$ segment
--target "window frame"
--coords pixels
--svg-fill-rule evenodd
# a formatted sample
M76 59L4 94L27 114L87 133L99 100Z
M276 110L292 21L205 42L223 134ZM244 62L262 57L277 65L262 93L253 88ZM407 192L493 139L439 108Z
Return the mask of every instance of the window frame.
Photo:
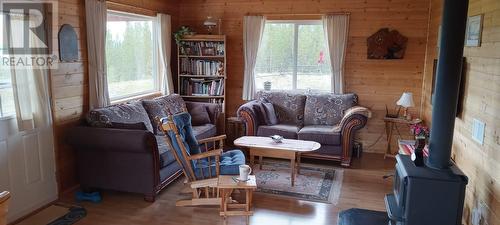
M138 14L121 11L109 9L107 11L107 17L111 12L111 14L124 17L151 20L152 24L152 35L153 63L152 67L153 77L153 84L154 86L152 90L147 90L119 96L115 97L109 96L111 104L113 104L134 99L139 99L145 96L152 96L157 95L161 92L161 88L160 84L161 80L160 69L160 59L159 51L158 36L157 17ZM108 87L108 96L109 94L109 82L106 80ZM107 70L107 66L106 65L106 73L109 77ZM107 36L107 30L106 33Z
M294 35L293 50L292 55L293 53L293 60L292 58L293 63L292 82L292 91L306 91L309 89L298 89L297 86L298 74L297 76L298 70L298 42L299 26L304 25L322 25L322 20L320 19L309 19L307 20L266 20L265 22L266 26L269 24L293 24L294 26ZM332 87L332 85L331 84L330 90L314 90L317 91L331 91ZM328 49L326 49L327 53L326 57L329 57L329 53ZM333 76L333 73L330 73L330 76Z

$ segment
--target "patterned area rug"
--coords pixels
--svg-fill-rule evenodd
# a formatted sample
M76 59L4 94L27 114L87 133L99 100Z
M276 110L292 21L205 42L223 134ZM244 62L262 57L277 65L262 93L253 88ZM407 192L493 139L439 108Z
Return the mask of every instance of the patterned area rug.
M258 192L291 197L303 200L327 203L333 204L337 204L339 199L342 184L343 174L343 170L330 167L308 164L301 164L301 170L295 179L295 185L291 187L291 176L290 163L285 161L264 160L262 170L260 170L257 163L254 167L254 173L256 176Z

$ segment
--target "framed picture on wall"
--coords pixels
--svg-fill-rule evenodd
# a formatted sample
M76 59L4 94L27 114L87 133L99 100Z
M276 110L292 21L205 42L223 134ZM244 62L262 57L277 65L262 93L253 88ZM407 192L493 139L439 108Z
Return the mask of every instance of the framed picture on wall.
M462 118L463 109L464 105L465 98L466 80L467 66L467 62L465 57L463 57L463 61L462 68L461 76L457 106L457 110L456 117ZM431 89L431 100L430 98L431 105L433 105L435 94L435 85L436 81L437 71L438 60L434 58L433 63L432 86Z
M481 44L482 24L483 16L482 14L474 16L468 17L467 22L465 45L465 46L474 47L479 47Z

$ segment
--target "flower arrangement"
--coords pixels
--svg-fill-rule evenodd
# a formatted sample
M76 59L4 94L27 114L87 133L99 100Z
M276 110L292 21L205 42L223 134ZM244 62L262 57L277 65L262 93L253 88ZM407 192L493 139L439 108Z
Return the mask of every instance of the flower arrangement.
M411 131L417 138L421 138L426 139L429 137L430 133L429 128L420 124L413 124L415 125L411 125L410 130L411 128Z

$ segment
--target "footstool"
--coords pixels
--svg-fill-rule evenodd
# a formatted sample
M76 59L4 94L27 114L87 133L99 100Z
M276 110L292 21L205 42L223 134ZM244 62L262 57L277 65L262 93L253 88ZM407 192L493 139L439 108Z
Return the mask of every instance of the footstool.
M339 216L338 225L388 225L389 219L386 212L377 211L355 208L350 209L339 212Z

